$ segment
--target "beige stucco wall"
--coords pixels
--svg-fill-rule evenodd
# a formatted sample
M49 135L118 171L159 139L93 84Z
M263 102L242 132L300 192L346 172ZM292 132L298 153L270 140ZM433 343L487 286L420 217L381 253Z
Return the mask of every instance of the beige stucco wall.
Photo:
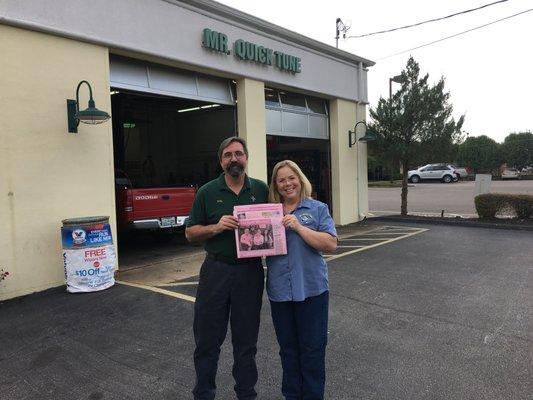
M264 91L264 84L265 83L245 78L237 81L237 110L238 128L239 136L244 138L247 142L249 154L248 168L247 173L252 177L262 180L266 182L267 178L267 161L266 138L266 125Z
M332 186L333 217L337 225L343 225L359 221L361 217L357 214L365 213L368 209L368 202L366 168L366 145L359 142L351 148L348 145L348 131L353 129L356 122L365 118L365 105L358 106L355 102L337 99L330 101L330 122ZM362 136L364 130L360 124L357 131L358 138Z
M16 28L0 25L0 267L10 272L9 278L0 283L0 300L25 294L64 284L64 277L61 253L60 228L62 219L95 215L110 215L113 223L112 229L115 234L112 134L111 122L95 126L80 124L78 135L67 132L66 98L75 98L75 90L79 81L87 80L91 83L97 108L110 112L108 49L101 47ZM87 107L88 89L82 86L80 103L83 108Z

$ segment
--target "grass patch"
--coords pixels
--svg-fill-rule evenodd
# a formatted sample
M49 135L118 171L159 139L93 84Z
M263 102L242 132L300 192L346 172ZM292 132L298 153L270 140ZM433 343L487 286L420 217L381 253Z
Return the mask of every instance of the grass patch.
M400 187L402 186L402 182L401 180L397 180L392 182L388 181L369 181L368 183L368 187L381 188Z

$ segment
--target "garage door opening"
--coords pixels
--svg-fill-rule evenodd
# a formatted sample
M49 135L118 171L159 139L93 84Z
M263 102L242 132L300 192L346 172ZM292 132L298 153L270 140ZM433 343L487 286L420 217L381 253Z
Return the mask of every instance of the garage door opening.
M236 134L236 110L234 106L217 103L135 92L112 87L113 138L114 144L115 189L118 236L121 243L120 260L121 270L138 267L149 262L156 262L159 257L173 258L173 254L189 251L183 232L185 220L189 212L197 188L219 175L221 171L217 156L218 146L223 139ZM166 245L161 243L173 241Z
M313 189L312 197L327 204L331 211L330 150L329 141L318 139L308 139L267 135L267 147L268 179L270 183L271 177L271 173L275 164L280 161L287 159L291 160L297 163L308 178L312 185Z
M266 87L265 92L267 143L268 178L271 179L271 172L275 164L279 161L289 159L297 163L309 179L313 187L312 197L327 204L331 210L331 172L328 104L327 100L279 89Z
M200 186L217 176L221 171L216 154L220 142L226 137L236 134L235 107L226 105L122 91L113 89L112 99L114 154L115 169L122 171L129 177L134 187L145 188L167 186Z

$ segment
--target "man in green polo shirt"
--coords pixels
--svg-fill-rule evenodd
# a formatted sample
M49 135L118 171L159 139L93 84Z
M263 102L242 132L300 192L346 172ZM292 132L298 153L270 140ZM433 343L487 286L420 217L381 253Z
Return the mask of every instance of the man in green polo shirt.
M218 156L223 172L218 178L207 183L198 190L187 224L185 235L190 242L205 242L206 258L202 264L196 298L193 329L196 345L194 356L196 375L196 384L193 390L194 400L211 400L215 398L216 387L215 382L220 348L226 336L228 321L231 325L234 362L232 373L236 382L234 389L239 400L249 400L256 399L257 395L254 388L258 378L255 359L264 281L264 274L260 258L237 259L235 232L239 225L238 219L233 216L233 206L238 205L259 204L268 202L268 187L264 182L249 177L244 173L248 160L248 153L246 143L243 138L231 137L224 140L219 147Z

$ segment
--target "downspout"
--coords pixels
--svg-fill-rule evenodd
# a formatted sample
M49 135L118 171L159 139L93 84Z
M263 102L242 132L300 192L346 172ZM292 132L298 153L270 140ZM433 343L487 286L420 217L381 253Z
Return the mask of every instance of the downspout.
M361 61L359 61L358 78L358 98L359 102L362 102L364 98L363 87L363 73L362 75L363 69L363 65Z
M361 214L360 199L360 181L361 183L360 174L360 147L357 135L357 132L355 132L356 148L357 172L356 176L357 178L356 182L357 192L357 219L359 222L362 218ZM362 101L363 97L363 88L362 81L363 83L362 70L363 66L360 60L358 70L358 84L356 110L356 124L358 121L359 115L359 106Z

